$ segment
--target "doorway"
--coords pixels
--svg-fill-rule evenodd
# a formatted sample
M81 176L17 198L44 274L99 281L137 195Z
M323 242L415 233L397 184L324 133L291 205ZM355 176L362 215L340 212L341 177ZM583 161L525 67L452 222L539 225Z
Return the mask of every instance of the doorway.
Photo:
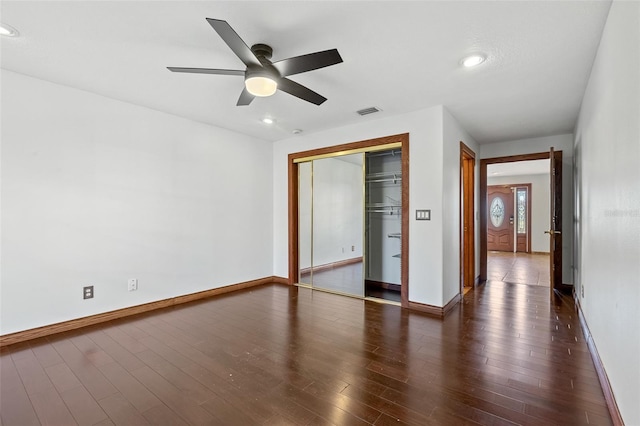
M397 135L291 154L288 159L289 163L289 284L305 285L318 290L333 292L361 298L375 297L408 306L408 182L409 165L408 134ZM381 264L394 262L396 280L388 280L388 274L377 274L382 279L373 279ZM383 240L385 247L377 255L368 247L373 239ZM377 292L368 290L372 281L380 287ZM381 161L373 159L385 157L393 159ZM374 164L382 165L379 171ZM335 171L349 169L344 173Z
M460 146L460 192L461 196L460 207L460 230L461 240L460 244L461 250L460 262L461 268L460 278L461 280L460 287L461 294L466 294L474 285L476 281L475 268L475 152L461 141Z
M516 164L524 161L539 160L547 160L549 165L549 201L547 213L549 227L544 232L549 254L550 286L552 295L555 289L561 291L565 289L562 283L561 219L562 189L561 174L562 151L554 151L552 147L550 152L546 152L513 156L482 159L480 166L480 224L481 228L480 237L480 281L487 281L487 257L489 245L488 227L491 219L490 204L488 193L488 176L487 169L489 165L511 163ZM544 236L533 233L532 238ZM518 249L517 245L510 250Z

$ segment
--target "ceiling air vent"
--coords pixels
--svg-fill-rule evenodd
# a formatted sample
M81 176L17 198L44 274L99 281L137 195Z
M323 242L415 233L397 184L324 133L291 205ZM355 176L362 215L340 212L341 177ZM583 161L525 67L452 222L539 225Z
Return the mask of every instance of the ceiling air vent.
M357 111L358 114L362 116L363 116L381 111L379 108L375 107L368 107L370 108L365 108Z

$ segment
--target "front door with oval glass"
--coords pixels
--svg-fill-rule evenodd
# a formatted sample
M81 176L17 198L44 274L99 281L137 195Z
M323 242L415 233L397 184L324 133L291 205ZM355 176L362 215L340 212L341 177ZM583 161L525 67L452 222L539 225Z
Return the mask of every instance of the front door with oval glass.
M490 186L487 188L489 212L489 217L487 233L487 249L491 251L505 251L514 252L514 207L513 192L510 187L498 186Z

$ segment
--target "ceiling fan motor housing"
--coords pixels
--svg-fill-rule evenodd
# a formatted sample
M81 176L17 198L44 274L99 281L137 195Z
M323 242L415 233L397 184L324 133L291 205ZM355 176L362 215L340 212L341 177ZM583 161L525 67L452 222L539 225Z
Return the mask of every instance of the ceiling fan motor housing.
M273 50L271 47L265 44L254 44L251 48L251 50L258 59L264 58L268 60L270 60L272 56Z

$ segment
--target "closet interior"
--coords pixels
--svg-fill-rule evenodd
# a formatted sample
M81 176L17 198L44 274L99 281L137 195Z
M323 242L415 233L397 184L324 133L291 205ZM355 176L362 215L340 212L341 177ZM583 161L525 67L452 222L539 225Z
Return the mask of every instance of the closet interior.
M366 258L365 265L365 296L374 297L401 302L401 245L402 231L401 227L402 195L401 150L395 149L386 151L366 153L365 158L365 198L366 202L365 229Z

